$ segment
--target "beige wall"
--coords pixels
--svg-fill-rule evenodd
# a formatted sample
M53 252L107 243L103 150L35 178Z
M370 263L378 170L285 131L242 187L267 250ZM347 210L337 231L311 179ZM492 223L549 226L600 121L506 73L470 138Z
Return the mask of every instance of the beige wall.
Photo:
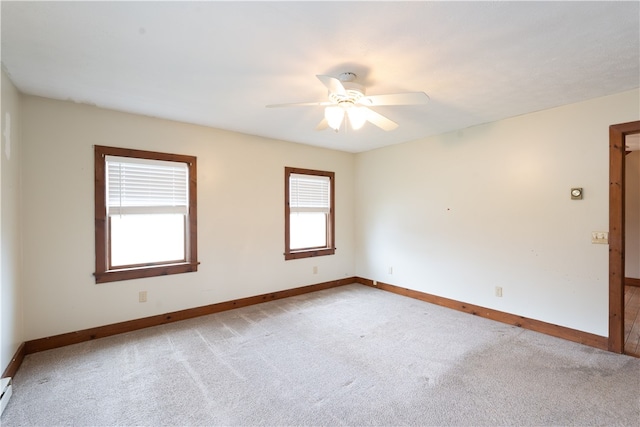
M591 244L591 231L608 231L608 129L611 124L639 120L640 90L623 93L526 115L359 154L356 160L356 269L357 275L436 295L516 314L604 336L608 335L608 245ZM569 199L571 187L584 187L584 199L579 201ZM494 296L496 286L503 287L503 298Z
M606 336L608 325L607 245L591 245L591 232L608 230L608 125L638 119L640 91L636 90L355 155L230 132L30 96L21 96L22 106L22 247L26 259L20 280L24 303L24 333L14 333L21 341L350 276L357 275ZM93 146L97 144L196 155L198 159L199 244L200 272L95 285L92 274L94 267L93 190ZM284 262L283 255L283 181L284 165L336 171L336 242L338 249L335 256ZM584 201L570 201L570 187L585 187ZM2 200L4 225L6 189L3 164ZM138 291L148 291L148 303L138 303ZM503 286L504 297L494 298L494 286ZM11 328L20 331L18 307Z
M640 278L640 151L635 151L625 156L625 242L625 277L634 278Z
M20 235L20 216L19 209L21 194L20 178L21 137L20 133L21 123L21 96L2 70L1 75L1 130L2 135L0 147L0 282L0 374L4 371L21 343L25 339L23 331L23 314L20 281L21 252Z
M28 261L23 272L25 304L25 339L31 339L301 286L354 275L353 194L354 154L323 149L164 120L105 110L89 106L29 96L23 99L24 128L23 185L24 252ZM198 220L199 272L95 285L94 279L94 223L93 148L94 144L194 155L198 158ZM334 171L336 175L336 255L309 259L284 261L284 166ZM138 292L148 291L148 303L138 303ZM318 274L313 274L313 266L318 266Z

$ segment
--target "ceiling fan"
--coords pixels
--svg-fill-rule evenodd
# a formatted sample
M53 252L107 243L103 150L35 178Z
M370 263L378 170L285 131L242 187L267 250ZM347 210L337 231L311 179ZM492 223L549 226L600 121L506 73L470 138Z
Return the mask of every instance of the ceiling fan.
M391 131L398 127L397 123L369 108L379 106L418 105L428 103L429 97L423 92L411 92L366 96L364 86L355 82L357 75L351 72L344 72L337 78L325 75L316 76L328 90L328 101L323 101L267 105L268 108L281 107L314 106L325 106L324 119L317 125L316 130L331 128L337 132L342 124L347 118L352 129L356 130L361 128L367 121L386 131Z

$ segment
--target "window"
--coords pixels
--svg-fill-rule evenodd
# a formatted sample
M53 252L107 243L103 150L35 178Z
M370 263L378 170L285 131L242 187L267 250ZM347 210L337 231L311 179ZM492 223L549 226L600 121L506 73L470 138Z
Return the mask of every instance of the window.
M285 260L326 255L331 255L335 254L334 239L334 173L297 168L285 167Z
M196 157L101 146L95 146L95 207L96 283L99 283L197 271L197 214Z

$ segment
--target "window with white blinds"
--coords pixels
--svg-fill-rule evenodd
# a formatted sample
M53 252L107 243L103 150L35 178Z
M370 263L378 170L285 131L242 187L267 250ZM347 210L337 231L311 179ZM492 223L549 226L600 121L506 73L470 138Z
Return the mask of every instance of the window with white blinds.
M284 255L286 260L325 255L331 255L335 253L334 240L334 173L322 171L285 167L285 251Z
M174 213L187 214L189 197L188 190L188 168L186 163L111 156L106 156L107 190L107 215L116 215L160 213Z
M289 180L290 212L318 212L329 213L330 209L330 178L326 176L320 176L296 174L291 174Z
M197 246L197 158L193 156L96 145L94 149L95 179L94 183L95 211L96 283L100 283L198 271Z

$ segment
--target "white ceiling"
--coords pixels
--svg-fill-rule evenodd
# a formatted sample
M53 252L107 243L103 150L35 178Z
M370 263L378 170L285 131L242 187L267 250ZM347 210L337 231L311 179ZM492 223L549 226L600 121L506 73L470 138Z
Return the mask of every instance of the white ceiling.
M24 93L90 104L101 107L352 152L359 152L640 87L640 2L628 2L140 2L1 2L2 65L16 86ZM432 100L425 106L379 107L375 110L399 123L399 128L388 133L367 123L361 131L315 131L315 126L323 117L322 107L266 109L267 104L324 100L327 94L315 74L337 75L348 70L357 73L367 86L368 95L424 90Z

